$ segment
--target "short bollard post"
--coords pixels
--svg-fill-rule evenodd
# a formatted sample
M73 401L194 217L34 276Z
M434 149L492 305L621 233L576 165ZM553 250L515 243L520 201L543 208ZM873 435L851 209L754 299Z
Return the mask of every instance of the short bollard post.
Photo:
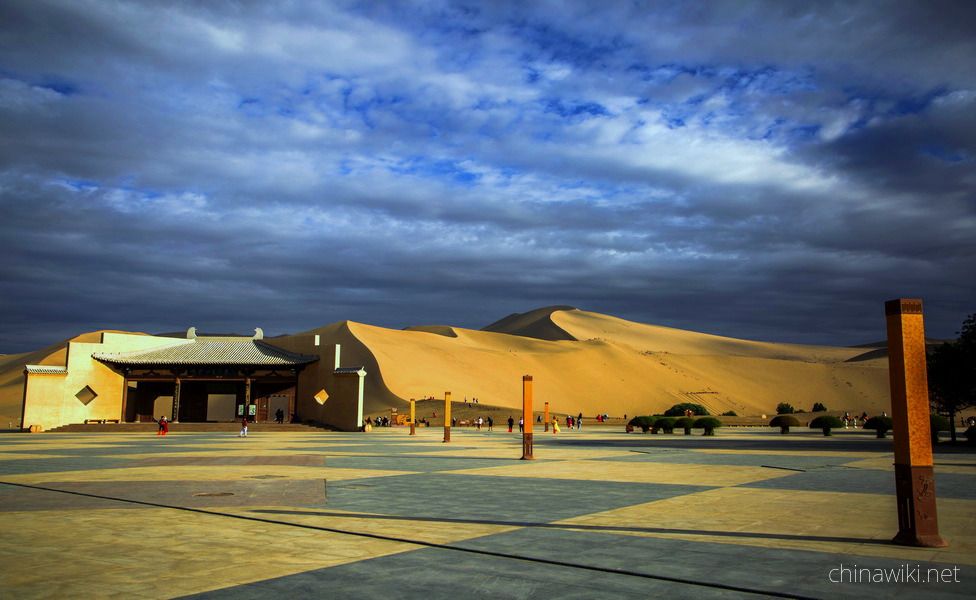
M444 416L445 420L444 425L444 437L443 442L451 442L451 392L447 391L445 394L445 403Z
M897 544L928 547L942 547L948 544L939 536L930 428L925 341L922 301L918 299L895 299L885 303L888 343L890 395L893 426L897 510L899 530L893 541Z
M544 432L548 432L549 430L550 415L549 410L549 403L548 401L544 403Z
M523 451L522 460L529 460L533 459L533 400L532 391L533 379L531 375L523 375L523 421L524 425L523 436Z
M410 431L409 435L415 435L415 423L416 419L415 408L415 400L410 398Z

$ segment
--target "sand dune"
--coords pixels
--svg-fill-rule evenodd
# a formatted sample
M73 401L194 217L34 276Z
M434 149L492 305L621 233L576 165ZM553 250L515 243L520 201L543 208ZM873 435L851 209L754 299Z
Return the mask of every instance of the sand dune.
M772 413L782 400L809 411L815 401L834 409L875 412L888 409L886 360L844 361L865 353L863 349L769 343L735 339L639 323L567 307L550 307L507 317L480 331L451 328L452 338L435 329L396 331L350 322L349 331L374 357L378 372L370 384L382 387L399 399L440 396L449 389L457 400L475 397L486 403L515 408L520 406L521 374L534 375L537 402L549 401L554 411L591 413L606 412L615 415L659 412L680 401L695 401L708 407L714 414L733 409L740 414Z
M640 323L567 307L549 307L507 317L479 331L449 326L419 326L397 331L345 320L297 335L320 334L323 344L341 343L343 366L363 365L367 371L365 410L371 412L404 405L407 398L441 397L450 390L455 400L476 397L483 403L514 408L521 407L521 378L524 373L534 375L536 403L550 402L553 411L591 415L602 411L615 416L656 413L682 401L700 402L716 414L732 409L741 415L774 413L776 404L784 401L809 411L815 401L825 403L830 409L875 413L888 409L887 358L865 356L865 348L843 348L748 341ZM20 414L23 363L63 364L63 345L0 359L0 414ZM324 363L310 368L332 368ZM98 331L84 337L97 338Z

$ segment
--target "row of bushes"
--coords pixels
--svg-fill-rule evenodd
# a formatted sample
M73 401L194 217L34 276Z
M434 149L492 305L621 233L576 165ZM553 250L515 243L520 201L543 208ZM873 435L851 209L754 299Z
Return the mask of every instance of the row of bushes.
M804 413L805 411L801 409L795 409L790 403L782 402L777 405L776 409L777 415L784 415L798 413ZM826 406L820 402L816 402L813 406L811 412L826 412L827 410Z
M885 438L888 431L892 430L893 424L891 417L883 416L870 417L865 423L863 429L875 430L878 438ZM825 436L830 436L833 428L843 427L843 421L836 416L820 416L810 421L808 426L812 429L821 429ZM778 415L769 422L770 427L780 427L782 435L789 433L790 427L797 427L801 425L798 419L790 415ZM949 420L940 415L930 414L930 431L933 443L938 443L938 432L946 430L950 427ZM965 433L969 443L976 444L976 426L971 426Z
M688 417L677 418L666 416L662 417L650 416L640 416L632 418L628 423L628 432L639 427L644 434L650 431L657 434L659 430L668 433L673 433L675 429L683 429L686 435L691 435L691 429L703 429L706 436L714 435L714 430L723 425L719 419L712 417L702 417L698 418Z

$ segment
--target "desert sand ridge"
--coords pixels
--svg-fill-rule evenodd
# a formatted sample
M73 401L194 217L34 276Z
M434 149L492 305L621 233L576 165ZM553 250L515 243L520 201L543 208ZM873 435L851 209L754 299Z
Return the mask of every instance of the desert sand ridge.
M483 328L482 331L502 333L553 341L561 340L578 341L578 339L557 324L552 317L555 312L574 311L579 310L571 306L560 305L540 308L524 313L514 313Z
M657 413L680 401L695 401L717 414L731 409L742 415L772 414L780 401L808 410L818 401L835 410L877 413L888 408L887 361L883 358L844 362L864 354L865 349L771 343L737 339L639 323L569 307L548 307L507 317L480 331L448 326L422 326L396 330L345 320L304 332L298 336L318 334L323 345L341 344L343 366L365 366L367 374L364 410L369 413L406 405L408 398L442 397L449 390L456 401L477 397L482 403L518 409L521 405L521 375L534 375L536 403L550 402L552 410L567 413L627 415ZM63 343L32 353L0 358L0 415L19 415L24 364L65 364ZM332 369L327 360L308 366L317 369ZM100 331L79 337L98 339ZM291 335L280 338L283 348Z
M449 389L457 400L474 397L491 404L519 408L521 374L534 374L537 402L550 401L553 410L620 415L661 411L679 401L696 401L716 412L734 410L740 414L772 413L778 402L786 401L808 410L814 402L822 402L835 409L880 412L887 402L887 366L884 360L844 363L848 359L863 353L861 349L754 342L637 323L572 308L550 307L508 317L490 326L494 331L451 328L456 337L435 336L426 331L397 331L360 324L350 324L350 331L374 357L384 386L399 399L439 396Z

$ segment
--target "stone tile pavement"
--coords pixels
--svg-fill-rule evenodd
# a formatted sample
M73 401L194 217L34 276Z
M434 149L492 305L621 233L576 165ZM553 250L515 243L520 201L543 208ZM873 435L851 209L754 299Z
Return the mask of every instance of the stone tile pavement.
M378 429L368 434L317 432L262 433L244 439L228 434L0 434L0 593L5 597L242 598L326 596L340 598L642 598L663 595L676 598L784 597L976 597L976 454L936 454L940 528L951 546L941 549L906 548L888 543L897 529L890 441L856 433L826 438L812 431L781 436L769 430L722 430L717 437L625 434L593 426L580 432L536 433L536 461L522 461L519 434L454 429L451 444L440 443L441 430ZM831 582L853 566L876 578L878 569L915 581L895 583L851 582ZM925 583L930 568L959 581Z

